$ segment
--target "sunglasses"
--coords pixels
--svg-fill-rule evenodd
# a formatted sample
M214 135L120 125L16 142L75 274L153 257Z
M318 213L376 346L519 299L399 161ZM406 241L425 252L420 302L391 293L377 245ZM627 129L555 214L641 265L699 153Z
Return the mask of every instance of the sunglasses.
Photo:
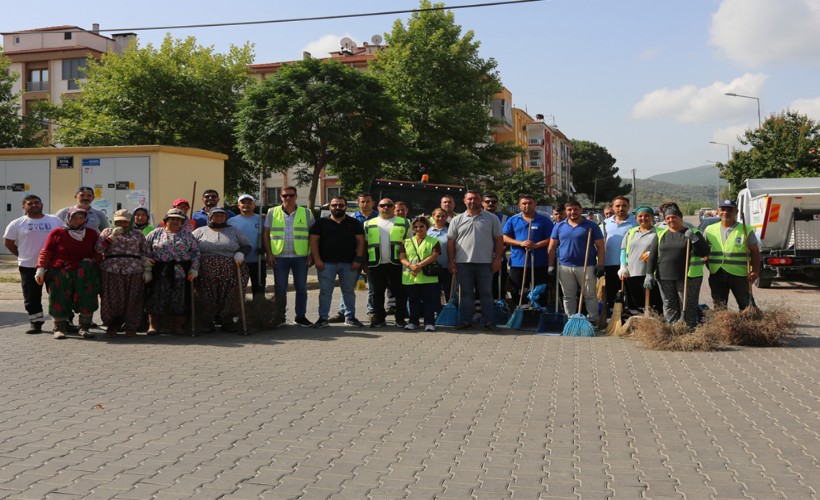
M215 198L219 198L219 196L215 194L207 194L202 196L204 197L202 198L208 198L206 199Z
M498 204L498 201L496 200L484 200L484 203L489 204Z
M347 206L343 204L331 204L330 207L333 208L344 208Z
M280 197L285 198L292 198L296 196L296 194L281 194Z
M389 204L379 204L379 207L382 208L390 208L394 206L395 205L391 203Z

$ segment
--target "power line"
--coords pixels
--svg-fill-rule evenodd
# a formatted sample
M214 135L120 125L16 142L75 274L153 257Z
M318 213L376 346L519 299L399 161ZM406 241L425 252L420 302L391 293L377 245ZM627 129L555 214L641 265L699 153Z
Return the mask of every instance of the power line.
M465 9L528 3L541 2L545 0L506 0L501 1L450 6L438 6L422 9L410 9L333 15L267 20L199 24L144 27L130 28L101 29L97 32L129 32L161 30L222 27L290 23L355 18L427 12L436 11ZM85 32L88 30L67 30L62 32ZM21 34L19 33L5 33L9 34Z

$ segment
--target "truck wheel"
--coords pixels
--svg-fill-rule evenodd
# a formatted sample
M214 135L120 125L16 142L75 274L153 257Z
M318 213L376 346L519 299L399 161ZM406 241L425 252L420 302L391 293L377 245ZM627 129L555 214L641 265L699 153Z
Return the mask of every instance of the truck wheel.
M771 287L773 280L771 277L758 277L756 284L757 288L766 289L771 288Z

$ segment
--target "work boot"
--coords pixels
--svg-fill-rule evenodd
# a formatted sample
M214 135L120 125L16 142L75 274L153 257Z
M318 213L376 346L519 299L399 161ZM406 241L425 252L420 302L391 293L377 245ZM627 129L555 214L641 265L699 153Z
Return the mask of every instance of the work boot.
M66 336L66 332L68 321L66 320L58 320L54 319L53 335L55 339L64 339Z
M24 333L29 334L37 334L42 333L42 328L43 322L31 322L30 328Z
M79 334L82 338L87 339L91 339L96 338L94 334L89 331L92 326L91 315L81 314L79 318Z

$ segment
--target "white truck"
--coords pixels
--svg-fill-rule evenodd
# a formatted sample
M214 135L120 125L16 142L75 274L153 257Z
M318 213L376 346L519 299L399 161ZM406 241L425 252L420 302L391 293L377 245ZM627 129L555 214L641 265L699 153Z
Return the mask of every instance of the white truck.
M812 178L748 179L745 188L738 193L739 220L745 220L746 224L753 228L760 242L761 258L761 271L757 284L758 288L769 288L774 280L789 277L793 279L820 279L820 177Z

